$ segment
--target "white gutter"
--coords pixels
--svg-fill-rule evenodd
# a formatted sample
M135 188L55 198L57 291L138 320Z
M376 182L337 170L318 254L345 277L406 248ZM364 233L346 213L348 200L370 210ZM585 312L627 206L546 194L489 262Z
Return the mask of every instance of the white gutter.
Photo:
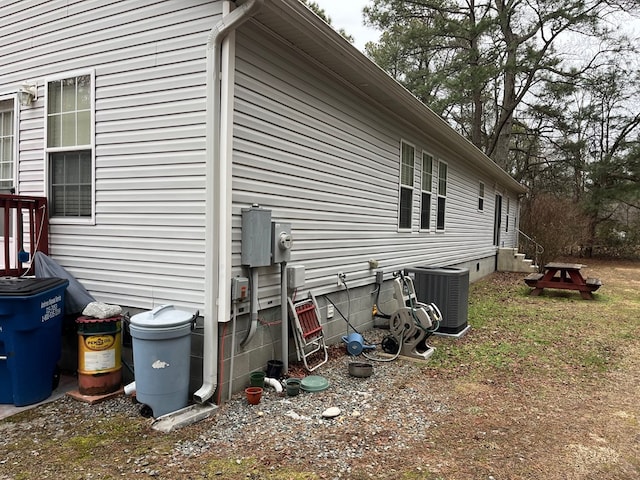
M231 245L231 211L232 195L231 180L232 102L233 98L232 81L233 72L226 68L223 76L222 67L223 40L243 23L252 17L262 5L264 0L249 0L228 14L223 14L221 21L212 28L207 41L206 80L206 155L205 218L204 329L203 364L203 384L194 394L194 402L203 403L211 398L217 388L218 322L227 322L230 314ZM223 81L225 87L223 96Z

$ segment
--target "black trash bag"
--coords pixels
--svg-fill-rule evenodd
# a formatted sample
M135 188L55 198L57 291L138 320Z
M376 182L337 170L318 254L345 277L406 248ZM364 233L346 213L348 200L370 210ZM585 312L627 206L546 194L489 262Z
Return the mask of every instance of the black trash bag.
M52 277L66 279L70 282L66 289L65 298L65 315L81 313L87 305L95 300L87 290L68 272L61 266L48 256L39 251L34 254L35 276L38 278L47 278Z

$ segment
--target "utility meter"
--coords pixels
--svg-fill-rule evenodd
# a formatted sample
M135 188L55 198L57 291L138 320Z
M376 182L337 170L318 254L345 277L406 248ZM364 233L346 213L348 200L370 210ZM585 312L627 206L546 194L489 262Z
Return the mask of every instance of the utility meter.
M290 254L293 242L291 231L291 223L284 223L272 222L272 263L276 264L277 263L288 262L290 259Z
M286 232L280 232L279 237L278 243L279 243L278 247L283 250L288 250L290 249L292 245L292 241L291 234Z

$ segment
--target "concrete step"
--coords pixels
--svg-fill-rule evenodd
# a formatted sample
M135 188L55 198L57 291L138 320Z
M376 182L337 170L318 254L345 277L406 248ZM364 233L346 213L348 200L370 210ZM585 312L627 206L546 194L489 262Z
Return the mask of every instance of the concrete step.
M537 272L537 267L534 265L532 260L526 258L525 254L521 253L520 254L516 248L502 248L499 250L498 265L498 269L501 271L524 272Z

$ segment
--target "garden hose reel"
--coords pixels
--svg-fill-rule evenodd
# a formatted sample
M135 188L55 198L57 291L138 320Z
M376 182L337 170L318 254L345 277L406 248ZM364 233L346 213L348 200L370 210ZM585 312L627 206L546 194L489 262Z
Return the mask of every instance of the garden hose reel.
M383 339L382 349L387 353L399 353L405 356L426 360L433 354L434 349L427 344L427 340L437 329L442 319L442 314L435 304L428 304L417 301L414 284L411 278L400 273L394 277L394 295L398 305L396 311L392 313L389 322L390 335Z

